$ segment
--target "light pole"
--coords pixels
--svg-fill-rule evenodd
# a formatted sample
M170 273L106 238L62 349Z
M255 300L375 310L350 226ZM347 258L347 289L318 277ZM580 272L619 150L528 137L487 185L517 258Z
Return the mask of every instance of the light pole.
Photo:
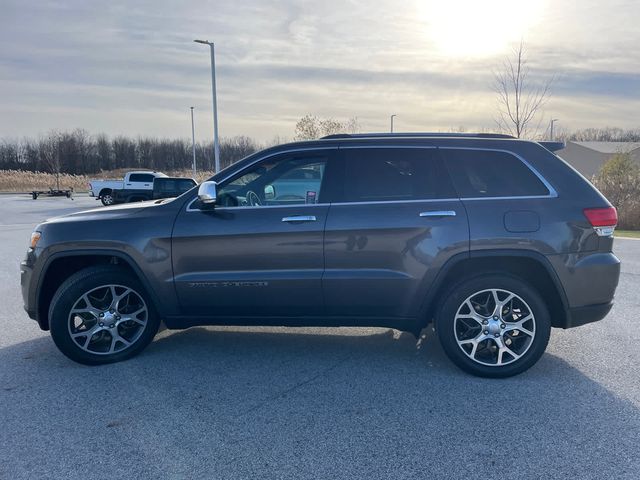
M190 108L191 115L192 137L192 145L193 163L192 167L193 171L193 175L195 178L196 174L196 159L195 138L194 116L194 108L192 105Z
M550 124L550 140L553 141L554 141L554 123L560 119L555 118L557 119L551 119Z
M396 114L392 114L390 117L390 133L393 133L394 131L394 119L397 115Z
M217 110L216 85L215 66L215 60L214 43L206 40L200 40L196 39L194 42L207 45L210 47L211 63L212 87L213 115L214 137L214 148L215 170L217 174L220 170L219 147L218 133Z

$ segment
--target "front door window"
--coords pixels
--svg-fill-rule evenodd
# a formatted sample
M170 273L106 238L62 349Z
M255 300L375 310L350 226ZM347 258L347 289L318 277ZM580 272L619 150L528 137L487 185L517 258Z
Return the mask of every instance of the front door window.
M222 207L242 207L281 206L319 203L322 183L328 158L321 156L290 157L264 161L225 183L218 190L218 205Z

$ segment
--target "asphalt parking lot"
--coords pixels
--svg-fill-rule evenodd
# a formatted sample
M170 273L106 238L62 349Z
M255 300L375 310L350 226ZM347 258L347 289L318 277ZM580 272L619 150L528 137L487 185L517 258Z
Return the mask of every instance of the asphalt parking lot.
M57 351L47 332L43 332L24 314L19 287L19 269L33 225L45 218L100 204L82 195L72 200L0 195L0 460L0 479L70 478L621 478L638 479L640 464L640 241L616 239L615 250L622 261L622 274L615 307L606 320L569 331L554 330L548 350L539 363L523 375L505 380L478 379L460 372L446 358L431 334L418 349L414 337L385 329L198 328L176 332L163 331L143 354L125 363L89 368L73 363Z

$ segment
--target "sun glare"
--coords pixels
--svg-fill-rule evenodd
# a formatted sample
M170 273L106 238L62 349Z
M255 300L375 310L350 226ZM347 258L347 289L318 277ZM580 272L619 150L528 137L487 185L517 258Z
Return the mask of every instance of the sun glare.
M512 43L526 37L529 30L541 20L546 0L487 0L483 1L469 0L418 0L418 9L427 26L426 33L440 54L451 56L488 56L505 50Z

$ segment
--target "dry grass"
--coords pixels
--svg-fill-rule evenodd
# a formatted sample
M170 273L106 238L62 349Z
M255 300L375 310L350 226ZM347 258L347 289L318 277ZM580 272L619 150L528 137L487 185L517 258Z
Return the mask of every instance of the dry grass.
M32 172L17 170L0 170L0 192L29 192L35 190L47 190L50 188L56 188L56 176L50 173L40 172ZM60 189L72 189L77 192L87 191L89 181L97 179L122 179L124 175L130 169L106 171L90 175L76 175L60 174ZM178 171L163 172L170 176L175 176L192 177L192 170L182 170ZM197 174L195 180L201 182L209 178L214 172L202 171Z

